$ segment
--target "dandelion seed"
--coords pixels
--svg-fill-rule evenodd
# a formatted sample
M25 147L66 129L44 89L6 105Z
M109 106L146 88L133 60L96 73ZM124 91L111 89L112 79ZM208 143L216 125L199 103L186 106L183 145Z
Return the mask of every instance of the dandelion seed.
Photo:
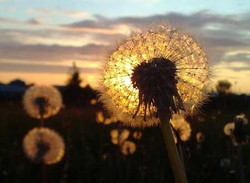
M185 34L170 28L162 27L154 31L152 30L132 35L121 44L113 51L104 67L104 72L100 100L103 102L110 112L116 115L118 119L127 125L141 127L157 125L159 123L158 116L159 110L172 114L183 112L184 113L191 113L196 111L207 94L205 87L207 85L208 69L207 60L204 53L196 42L192 38Z
M41 163L41 162L48 165L56 163L60 161L64 155L64 151L65 147L64 142L61 136L56 132L48 128L42 127L38 127L40 128L35 128L28 132L26 136L24 137L23 144L24 151L27 157L31 160L37 163Z
M24 107L28 114L32 117L40 119L43 118L47 118L56 114L57 114L62 106L62 100L60 92L54 87L50 86L33 86L28 89L27 90L24 95L23 100Z

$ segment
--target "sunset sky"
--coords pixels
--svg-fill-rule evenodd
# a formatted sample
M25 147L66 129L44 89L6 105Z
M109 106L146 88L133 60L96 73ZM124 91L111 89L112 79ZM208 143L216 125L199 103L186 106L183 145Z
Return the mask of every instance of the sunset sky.
M121 39L132 31L141 28L145 28L159 24L169 24L187 32L193 36L198 40L205 51L212 68L212 83L215 84L219 80L228 80L233 84L232 88L234 92L243 93L250 93L250 0L244 0L239 1L233 0L135 0L128 0L124 1L116 0L0 0L0 82L7 83L12 80L18 78L30 83L63 85L67 81L69 74L69 70L74 61L81 71L81 76L84 81L94 87L97 85L99 72L102 64L106 60L109 53Z

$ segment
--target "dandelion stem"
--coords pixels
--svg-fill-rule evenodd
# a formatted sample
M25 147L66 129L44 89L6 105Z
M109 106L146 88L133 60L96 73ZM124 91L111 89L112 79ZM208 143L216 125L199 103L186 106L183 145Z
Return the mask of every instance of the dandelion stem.
M40 126L43 127L44 125L44 118L42 114L41 115L40 122Z
M165 112L159 112L159 116L161 124L161 129L164 141L167 149L168 155L172 168L173 174L174 172L175 182L178 183L187 183L187 180L183 165L183 163L182 163L177 149L175 144L171 129L170 122L170 114L168 114Z
M46 179L46 166L42 161L41 166L41 173L40 171L41 175L40 174L41 178L40 176L40 182L42 183L46 183L47 182Z
M185 162L183 151L182 144L178 143L177 142L177 147L180 157L181 160L183 164L183 168L185 172L186 171Z
M240 179L240 183L246 183L244 171L243 159L242 150L242 146L240 143L238 146L238 155L239 169Z

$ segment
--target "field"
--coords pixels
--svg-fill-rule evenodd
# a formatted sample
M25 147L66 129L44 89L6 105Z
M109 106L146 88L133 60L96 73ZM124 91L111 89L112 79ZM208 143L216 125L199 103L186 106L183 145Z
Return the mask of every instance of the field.
M21 100L5 100L0 103L0 182L7 183L30 183L43 181L49 183L65 182L74 183L91 183L95 182L110 183L144 183L173 182L174 179L159 127L140 129L126 127L118 123L113 123L106 125L96 121L97 112L103 111L106 116L101 104L90 105L90 101L86 101L84 106L80 107L65 107L55 116L45 120L45 126L55 130L64 138L66 148L64 157L59 163L46 166L45 167L41 164L36 164L27 159L23 151L22 142L26 133L33 128L39 125L39 120L29 117L23 108ZM183 143L185 166L189 182L192 183L222 183L220 182L234 183L239 182L239 172L237 147L232 145L231 139L223 133L223 129L225 124L233 120L237 114L244 113L249 120L250 118L250 100L248 96L244 95L240 96L231 94L223 96L214 96L203 106L199 115L194 117L187 117L187 120L191 125L192 132L189 140ZM133 142L136 146L136 152L126 155L122 152L120 146L112 143L110 133L114 129L122 130L127 128L130 132L127 140ZM246 182L250 182L250 148L248 144L242 146L243 158L243 164ZM133 137L133 133L139 131L142 133L141 139ZM196 135L199 131L203 134L203 138L197 141ZM245 130L249 135L250 129L248 123Z

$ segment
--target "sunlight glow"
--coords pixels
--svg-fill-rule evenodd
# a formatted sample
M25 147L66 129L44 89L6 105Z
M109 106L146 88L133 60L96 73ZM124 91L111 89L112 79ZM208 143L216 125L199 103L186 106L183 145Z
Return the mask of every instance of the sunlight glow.
M121 121L128 121L128 124L134 126L149 125L149 126L157 124L159 120L147 116L147 123L143 122L143 118L145 107L144 106L139 109L138 116L132 117L138 107L139 100L138 95L138 89L132 85L131 77L133 72L133 69L142 62L150 62L153 58L157 58L161 57L166 58L175 63L177 68L177 76L178 80L177 87L180 94L183 100L186 112L195 111L194 109L198 107L198 103L204 99L204 93L203 91L207 81L208 71L207 61L205 55L198 45L189 36L167 28L163 28L156 32L150 31L143 33L133 35L126 40L110 55L109 59L104 68L102 95L101 99L112 113L116 114ZM154 107L153 112L157 111Z

